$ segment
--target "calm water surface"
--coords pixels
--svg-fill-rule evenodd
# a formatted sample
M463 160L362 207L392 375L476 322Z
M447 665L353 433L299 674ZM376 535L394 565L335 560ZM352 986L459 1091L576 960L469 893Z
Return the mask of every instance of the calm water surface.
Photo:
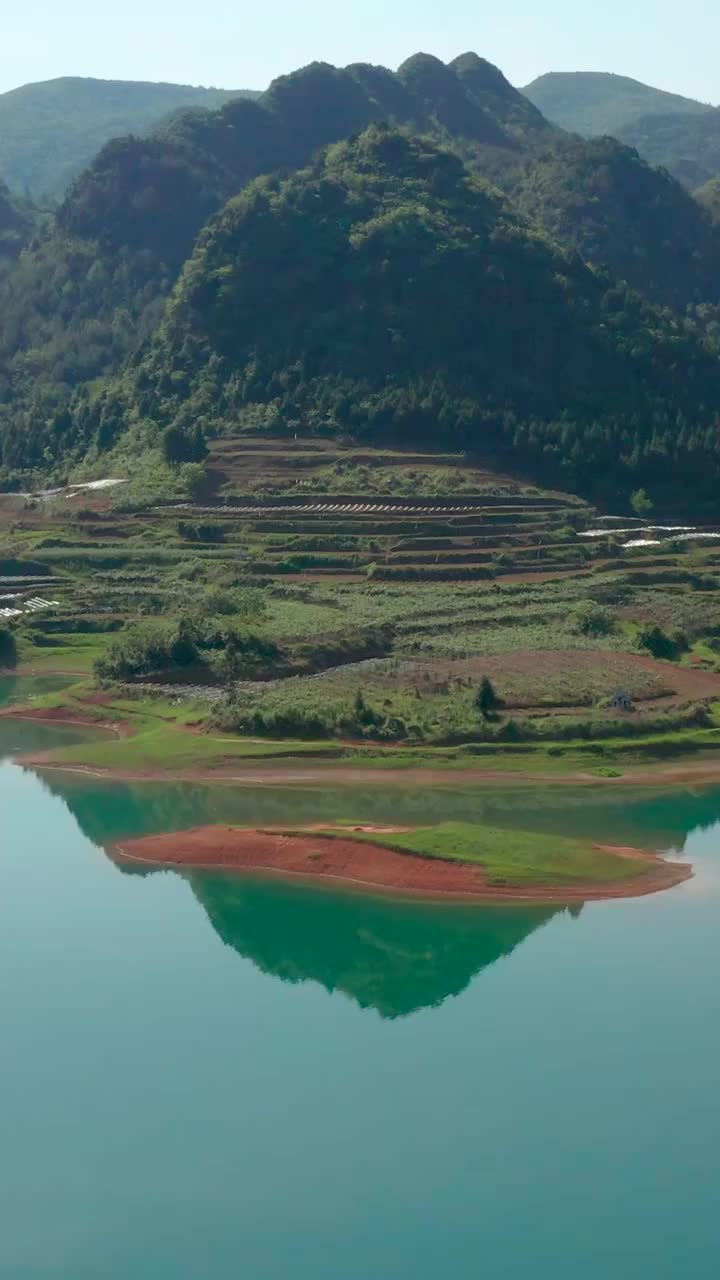
M607 790L457 792L245 790L144 784L110 786L58 773L41 776L5 761L0 767L0 1271L1 1280L296 1280L467 1280L526 1277L536 1280L708 1280L720 1268L720 1020L720 790L668 795ZM421 906L220 875L127 874L103 850L115 837L215 820L258 822L333 816L402 820L459 817L652 842L696 863L696 879L660 897L566 910ZM59 729L1 723L0 756L54 741Z

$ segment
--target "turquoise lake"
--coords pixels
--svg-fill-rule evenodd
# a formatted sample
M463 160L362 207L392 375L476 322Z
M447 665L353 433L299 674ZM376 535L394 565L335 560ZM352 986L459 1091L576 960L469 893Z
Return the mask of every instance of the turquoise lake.
M75 775L25 770L6 757L61 740L70 731L0 721L0 1089L0 1277L4 1280L400 1280L579 1280L708 1280L720 1269L720 1018L720 788L666 793L612 787L457 791L243 789L97 782ZM104 850L114 838L211 821L305 820L333 816L410 821L454 817L641 842L694 862L696 878L664 895L572 909L419 905L257 879L121 871Z

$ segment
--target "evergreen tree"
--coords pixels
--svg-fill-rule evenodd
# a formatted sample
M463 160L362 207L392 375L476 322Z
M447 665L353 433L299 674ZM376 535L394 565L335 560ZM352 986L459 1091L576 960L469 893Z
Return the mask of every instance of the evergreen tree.
M495 689L489 677L484 676L478 689L474 700L476 709L484 719L488 719L497 711L501 704Z

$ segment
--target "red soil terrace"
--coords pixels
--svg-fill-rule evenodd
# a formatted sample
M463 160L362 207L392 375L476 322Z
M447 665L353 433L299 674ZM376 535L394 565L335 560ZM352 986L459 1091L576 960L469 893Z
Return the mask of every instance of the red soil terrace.
M286 876L337 883L408 896L486 900L581 901L639 896L672 887L693 875L689 866L670 863L657 856L634 849L612 849L608 851L646 864L636 879L615 884L577 883L570 886L499 886L488 883L482 866L424 858L349 838L320 836L311 830L291 835L276 831L241 829L212 825L180 833L124 841L112 850L116 861L189 869L214 869L244 872L268 872Z

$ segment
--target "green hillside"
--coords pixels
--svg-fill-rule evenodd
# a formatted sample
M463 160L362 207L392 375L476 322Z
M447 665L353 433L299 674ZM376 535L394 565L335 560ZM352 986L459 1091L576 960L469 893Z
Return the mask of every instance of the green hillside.
M664 167L691 190L720 174L720 109L711 109L699 115L663 114L642 117L624 127L617 133L621 140L639 151L650 164Z
M578 251L587 262L604 266L656 302L681 310L702 299L720 299L720 236L696 201L669 174L651 168L636 152L608 137L589 140L564 136L550 148L534 156L518 180L513 183L512 193L523 213L537 221L559 242Z
M165 298L209 217L257 175L306 165L318 148L356 131L375 119L395 118L454 142L476 164L490 171L521 165L528 150L555 131L495 68L475 55L466 55L448 67L427 55L416 55L395 72L358 64L343 70L317 63L276 81L259 102L239 99L216 111L191 111L166 121L152 137L116 139L107 145L70 189L50 229L0 283L0 459L9 470L55 463L77 433L86 435L102 378L112 375L157 326ZM101 442L115 437L117 425L105 418L100 425Z
M619 136L619 132L643 117L673 113L694 118L709 109L705 104L649 86L628 77L600 72L552 72L541 76L521 90L532 103L550 120L562 128L588 137L606 135Z
M667 169L678 181L691 190L720 173L720 110L709 105L655 88L626 77L604 73L578 72L574 73L551 73L541 76L521 91L547 118L563 129L589 138L610 135L638 151L650 165Z
M131 133L143 133L157 125L167 114L181 108L200 107L215 108L244 91L229 91L180 85L64 77L49 81L26 85L0 95L0 175L13 190L38 196L61 193L110 138Z
M698 189L694 193L694 198L703 208L715 224L720 223L720 177L711 180Z
M206 230L183 275L152 348L105 410L125 426L142 419L192 432L200 424L209 434L246 428L349 434L359 439L471 450L486 456L517 456L545 478L571 486L612 491L651 471L659 483L672 457L674 470L699 486L718 474L720 461L713 404L720 404L720 365L699 343L623 287L586 267L577 254L566 254L519 216L499 193L471 175L456 157L407 134L375 126L354 141L334 146L309 169L284 181L262 179L231 202Z
M35 221L35 214L28 204L15 198L4 183L0 182L0 260L16 257L29 237Z
M150 137L117 139L107 145L69 191L57 218L61 232L99 241L106 246L148 249L175 264L185 259L208 216L258 174L297 168L309 162L317 149L356 133L376 121L392 121L455 142L474 163L492 170L519 164L527 150L556 132L507 81L500 71L471 53L448 65L422 53L406 61L396 74L379 67L355 65L341 70L319 62L276 80L258 101L236 100L214 112L194 111L170 119Z
M237 99L214 111L198 109L168 116L153 134L110 141L71 187L53 219L0 274L0 467L15 484L28 468L51 473L88 447L107 448L138 415L162 425L197 410L224 426L242 420L298 421L320 430L326 406L331 430L341 423L345 393L330 388L348 378L355 403L353 430L423 432L442 408L442 424L503 416L489 447L511 438L553 476L563 447L529 426L594 413L603 427L637 413L654 423L662 457L687 413L694 448L717 400L709 371L715 367L685 319L681 328L629 297L622 280L685 317L689 306L699 327L715 341L714 309L720 296L718 233L696 203L667 175L654 171L619 143L568 137L553 126L488 61L469 53L448 64L418 53L396 72L357 63L341 70L319 62L276 81L259 100ZM263 337L264 359L290 371L294 358L315 377L316 348L332 350L337 365L321 360L319 381L305 397L308 376L288 372L281 392L259 366L256 385L224 384L212 359L205 374L195 348L186 378L168 347L173 374L168 396L157 398L126 374L121 397L112 385L125 366L164 359L162 342L150 348L170 294L185 268L181 295L206 249L220 227L229 235L228 213L213 222L224 206L258 176L299 171L323 148L386 120L433 139L473 172L504 190L512 206L495 194L524 244L543 244L558 263L554 274L583 297L579 318L558 302L556 285L544 278L537 305L524 299L513 261L476 260L474 271L506 274L516 313L502 312L508 327L497 329L467 296L453 256L432 263L448 315L418 312L418 330L404 314L402 324L363 268L364 312L393 335L391 347L372 330L363 353L354 317L335 299L348 334L335 352L334 308L324 312L280 242L264 265L265 292L316 335L309 349L277 347L268 330ZM427 262L425 241L398 211L395 229L410 279L421 278ZM307 229L314 252L295 239L292 250L313 280L336 229L331 222ZM619 329L631 357L643 356L631 377L614 347L609 371L603 342ZM428 228L441 227L445 213L441 193L431 188L422 196ZM453 311L473 317L473 345L451 325ZM418 351L440 390L429 394L413 362ZM251 336L239 334L231 361L244 370ZM616 318L589 325L602 295ZM396 385L397 405L386 407L387 386L406 376L411 382ZM505 305L505 295L496 280L486 305ZM564 484L580 473L563 455ZM288 270L280 294L275 255ZM212 410L205 392L212 382L219 398ZM528 248L526 291L536 260Z

